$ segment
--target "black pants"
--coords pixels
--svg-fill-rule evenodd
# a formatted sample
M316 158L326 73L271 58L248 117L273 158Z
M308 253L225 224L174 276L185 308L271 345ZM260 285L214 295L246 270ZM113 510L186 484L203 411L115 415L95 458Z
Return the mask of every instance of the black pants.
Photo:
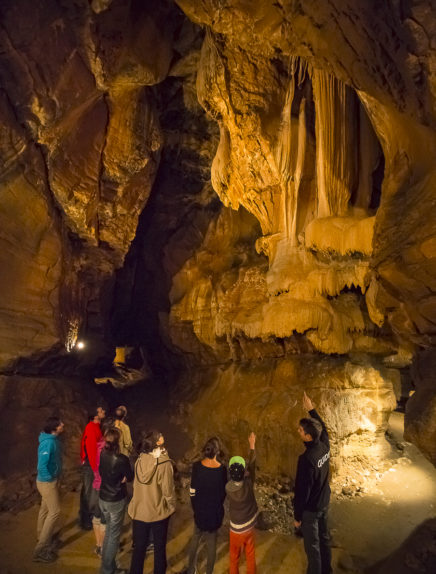
M327 522L327 507L324 510L317 512L304 511L302 519L301 529L304 540L304 545L308 561L308 565L307 574L332 574L330 540Z
M150 539L150 533L153 537L154 547L154 574L165 574L167 566L166 553L166 547L169 521L169 517L160 521L146 523L142 521L134 520L132 525L133 533L133 551L130 569L130 574L143 574L143 570L147 547Z
M87 459L82 466L81 470L82 472L82 486L80 494L79 524L83 528L92 529L93 503L93 489L94 473Z

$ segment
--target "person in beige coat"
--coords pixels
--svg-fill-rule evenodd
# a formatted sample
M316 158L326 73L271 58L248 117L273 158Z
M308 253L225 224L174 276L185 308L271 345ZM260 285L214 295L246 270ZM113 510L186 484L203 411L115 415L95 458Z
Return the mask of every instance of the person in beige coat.
M172 462L164 446L164 437L159 431L150 431L143 436L140 447L140 454L135 466L135 472L133 488L133 496L128 509L128 513L132 520L133 534L133 551L130 569L130 574L142 574L150 532L153 536L154 548L154 574L165 574L167 565L166 554L166 547L169 519L175 510L176 502Z

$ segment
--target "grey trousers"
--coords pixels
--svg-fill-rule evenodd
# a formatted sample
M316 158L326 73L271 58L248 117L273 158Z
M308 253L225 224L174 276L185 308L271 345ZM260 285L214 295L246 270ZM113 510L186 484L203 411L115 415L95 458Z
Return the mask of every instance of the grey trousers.
M188 574L194 574L196 567L198 547L202 538L205 540L207 552L207 559L206 574L212 574L213 572L216 556L217 538L218 530L212 532L202 531L195 525L193 536L190 545L189 557Z
M44 550L49 549L53 536L59 529L58 523L61 512L59 493L58 486L58 480L48 482L36 481L37 488L42 498L41 505L38 517L37 528L37 535L38 541L34 553L37 554Z

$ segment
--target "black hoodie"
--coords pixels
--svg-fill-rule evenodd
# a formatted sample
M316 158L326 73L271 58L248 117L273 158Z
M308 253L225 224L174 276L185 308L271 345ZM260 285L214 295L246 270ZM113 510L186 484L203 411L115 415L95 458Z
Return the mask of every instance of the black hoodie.
M294 501L294 517L297 522L300 522L304 511L316 512L322 510L328 506L330 498L329 471L330 446L326 426L314 408L308 414L313 418L318 420L322 426L322 432L319 439L303 443L307 449L298 459Z

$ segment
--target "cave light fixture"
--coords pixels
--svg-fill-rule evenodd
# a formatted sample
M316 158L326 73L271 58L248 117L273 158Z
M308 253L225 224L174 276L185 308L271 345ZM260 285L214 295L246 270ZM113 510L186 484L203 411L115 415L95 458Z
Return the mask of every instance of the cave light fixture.
M85 344L84 341L78 341L76 344L77 349L80 350L84 349L85 348Z

